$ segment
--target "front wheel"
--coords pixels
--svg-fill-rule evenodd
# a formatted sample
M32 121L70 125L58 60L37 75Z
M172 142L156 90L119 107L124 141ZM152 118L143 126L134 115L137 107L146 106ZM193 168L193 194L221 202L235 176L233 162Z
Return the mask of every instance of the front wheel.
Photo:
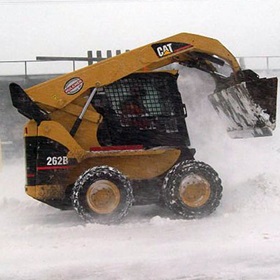
M202 162L190 160L191 161L183 161L174 166L168 173L165 178L162 190L162 198L166 206L174 212L188 219L200 218L208 215L215 211L219 204L222 196L222 187L220 178L214 169L208 165Z
M120 222L127 214L133 202L132 188L127 178L117 170L114 168L106 166L99 166L88 170L77 180L73 188L72 197L72 204L74 208L85 221L90 222L109 224Z

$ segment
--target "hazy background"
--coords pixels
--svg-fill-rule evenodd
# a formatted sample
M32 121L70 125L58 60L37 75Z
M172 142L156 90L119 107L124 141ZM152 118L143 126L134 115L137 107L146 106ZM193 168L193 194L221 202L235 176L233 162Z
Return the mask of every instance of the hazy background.
M232 0L169 0L145 0L141 1L129 0L57 1L59 0L39 1L6 1L0 0L0 23L1 45L0 60L34 59L38 55L71 56L85 56L87 50L105 49L130 49L182 32L197 33L218 39L237 56L260 55L279 55L280 45L279 35L280 27L280 0L248 0L244 1Z

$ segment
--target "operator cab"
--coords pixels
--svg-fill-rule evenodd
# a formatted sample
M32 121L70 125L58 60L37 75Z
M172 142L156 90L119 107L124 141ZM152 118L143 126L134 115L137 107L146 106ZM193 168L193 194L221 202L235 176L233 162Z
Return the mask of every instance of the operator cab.
M174 146L184 148L188 147L190 143L185 120L186 114L186 110L185 106L182 102L181 96L177 86L177 80L178 76L177 71L169 71L167 72L146 72L134 73L100 89L97 93L92 103L95 108L103 117L103 121L99 128L98 135L99 142L102 146L119 145L141 145L147 148L162 146Z

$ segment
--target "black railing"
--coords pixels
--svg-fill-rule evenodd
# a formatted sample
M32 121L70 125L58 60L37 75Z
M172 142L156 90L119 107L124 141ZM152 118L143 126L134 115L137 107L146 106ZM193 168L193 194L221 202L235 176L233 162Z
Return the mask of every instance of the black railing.
M122 53L121 50L116 50L114 55L112 50L107 50L104 57L101 50L97 50L94 57L92 51L87 51L87 56L83 57L66 57L44 56L37 56L35 60L26 60L4 61L0 61L0 76L18 75L22 75L45 74L55 74L69 72L74 71L77 69L103 60ZM59 65L54 65L54 61L60 63ZM51 65L47 65L48 61L52 63ZM68 61L71 64L67 64ZM35 69L33 68L36 64ZM80 65L77 64L80 63Z

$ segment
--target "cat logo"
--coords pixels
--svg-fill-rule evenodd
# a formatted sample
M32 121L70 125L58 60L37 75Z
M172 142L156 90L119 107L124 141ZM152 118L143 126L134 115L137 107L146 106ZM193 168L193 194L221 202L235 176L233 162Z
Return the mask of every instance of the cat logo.
M158 46L156 49L158 56L161 57L166 56L172 53L173 53L172 44L173 43L168 43L170 44L161 45L163 46Z
M175 42L168 42L164 43L161 43L153 44L152 47L159 58L164 57L176 52L178 52L191 47L193 46L190 44Z

